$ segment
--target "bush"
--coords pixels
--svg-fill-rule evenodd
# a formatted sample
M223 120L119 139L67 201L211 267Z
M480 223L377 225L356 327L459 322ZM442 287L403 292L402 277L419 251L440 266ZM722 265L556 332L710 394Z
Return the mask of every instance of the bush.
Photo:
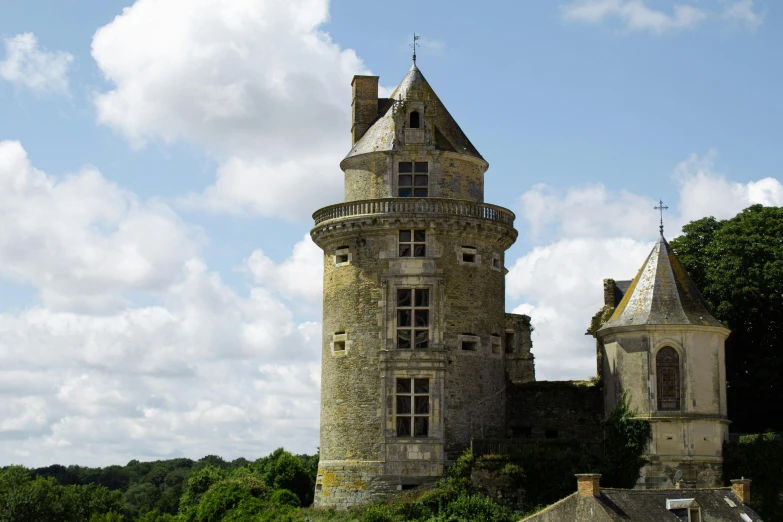
M269 505L276 507L282 507L286 506L291 507L299 507L301 504L299 498L292 492L286 489L280 489L273 492L269 499Z
M394 522L394 518L392 510L387 505L371 505L366 508L363 520L365 522Z
M512 511L497 504L491 499L480 495L461 494L457 499L446 505L444 511L434 520L445 522L477 521L496 522L513 522L518 519Z
M238 506L242 500L252 496L250 490L241 484L231 481L224 481L209 489L203 496L198 506L195 520L198 522L219 522L227 512Z

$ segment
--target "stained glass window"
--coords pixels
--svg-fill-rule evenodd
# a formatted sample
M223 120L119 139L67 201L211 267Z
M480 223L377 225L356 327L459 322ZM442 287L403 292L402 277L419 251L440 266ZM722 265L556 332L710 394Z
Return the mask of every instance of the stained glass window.
M679 355L675 349L671 347L663 347L656 355L657 389L658 401L658 410L663 411L676 411L680 410L680 364Z

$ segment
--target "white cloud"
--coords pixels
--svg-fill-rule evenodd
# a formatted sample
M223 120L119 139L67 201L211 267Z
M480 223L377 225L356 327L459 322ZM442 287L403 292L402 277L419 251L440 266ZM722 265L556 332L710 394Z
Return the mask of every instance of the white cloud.
M515 307L514 312L530 315L535 329L533 336L533 351L535 358L537 380L553 380L571 378L587 378L596 374L594 340L584 335L591 318L603 305L603 278L626 279L633 278L653 244L626 238L595 238L591 239L564 239L546 246L537 247L514 263L507 277L507 295L513 299L523 299L524 303Z
M303 239L294 245L292 256L281 263L277 264L265 255L261 249L256 249L245 262L246 268L253 276L255 282L273 288L285 298L289 300L297 298L303 299L310 304L320 305L323 289L323 274L324 252L312 242L308 233Z
M532 337L538 379L588 378L596 373L594 339L583 335L591 318L603 305L602 281L606 278L627 279L634 277L651 248L657 232L657 215L653 209L656 201L625 191L609 191L602 185L575 187L559 191L545 185L537 185L520 197L521 207L516 213L528 222L534 235L544 232L553 242L547 245L538 246L512 264L507 280L507 294L511 301L517 303L514 312L529 314L536 329ZM702 156L692 155L675 167L671 177L678 187L679 205L671 204L666 229L669 240L679 234L684 223L707 216L726 219L753 204L783 206L783 184L776 179L768 178L743 183L731 181L714 169L715 152Z
M647 31L655 33L661 33L668 30L688 28L696 25L707 17L707 12L691 5L680 4L674 5L671 13L651 8L642 0L575 0L561 7L561 12L564 20L588 23L601 23L608 19L613 18L619 20L626 30L633 31Z
M0 78L17 85L41 92L68 92L68 70L74 58L71 54L63 51L48 52L39 48L36 36L32 33L25 33L3 38L5 49L5 59L0 62Z
M754 28L760 26L764 19L764 15L755 11L754 0L741 0L735 1L731 0L726 3L724 10L724 16L729 19L737 20L745 23L749 26Z
M0 461L35 466L53 463L97 465L182 455L196 458L216 453L228 458L262 456L284 442L289 450L313 452L317 446L321 324L298 320L277 294L288 292L310 300L314 291L301 283L314 281L321 262L315 263L314 245L305 238L295 248L291 258L276 266L258 251L247 258L248 269L258 280L244 293L229 287L199 259L200 235L160 203L142 202L132 193L105 180L92 168L58 180L34 168L18 142L0 142L0 274L35 285L43 297L42 303L21 312L0 312ZM141 292L150 303L142 306L123 296L126 291ZM100 301L97 310L86 306Z
M107 310L124 304L123 291L160 290L173 283L180 274L185 262L198 253L202 240L200 233L180 220L167 206L155 201L141 202L131 193L108 181L95 168L87 168L58 180L34 168L20 143L13 141L0 141L0 240L0 275L37 286L47 306L60 309Z
M520 208L516 213L528 222L534 237L548 236L576 238L581 237L610 237L615 236L641 238L648 237L654 232L656 220L651 210L655 204L654 200L633 194L623 190L615 192L609 191L602 183L587 185L559 190L544 184L536 184L520 197Z
M220 163L216 183L200 194L189 195L186 202L220 212L245 212L303 218L315 207L340 199L341 173L337 164L350 147L350 85L353 75L369 73L352 50L341 50L320 27L328 18L327 0L296 0L288 2L249 0L138 0L113 21L96 32L92 46L93 57L113 88L95 96L99 122L119 130L138 147L151 138L167 141L185 140L202 144Z
M702 157L692 154L675 167L673 176L680 186L680 210L679 225L707 216L713 216L719 219L731 218L744 208L754 204L760 204L768 206L783 206L783 184L776 179L769 178L743 183L728 181L725 176L715 171L714 164L716 153L711 152Z

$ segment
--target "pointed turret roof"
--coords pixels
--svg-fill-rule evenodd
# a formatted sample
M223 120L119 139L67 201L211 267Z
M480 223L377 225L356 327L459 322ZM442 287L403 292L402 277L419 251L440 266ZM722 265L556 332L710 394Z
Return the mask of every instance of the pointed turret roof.
M381 107L379 117L350 151L346 157L351 157L370 152L394 150L398 146L395 139L394 108L396 102L415 101L424 102L427 107L427 113L432 115L428 124L434 126L434 137L437 148L454 152L470 155L483 160L483 158L464 133L445 107L414 62L412 66L402 81L393 92L385 105Z
M696 286L690 278L662 234L620 302L611 318L600 330L623 326L654 325L691 325L725 327L718 319L713 316Z

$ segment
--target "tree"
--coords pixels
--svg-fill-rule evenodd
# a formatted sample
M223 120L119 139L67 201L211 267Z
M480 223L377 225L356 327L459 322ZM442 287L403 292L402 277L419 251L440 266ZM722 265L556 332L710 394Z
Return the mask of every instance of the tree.
M671 241L671 246L717 318L733 330L726 343L726 367L729 417L733 420L732 430L740 432L759 432L769 429L783 432L783 388L778 377L783 373L783 208L754 205L744 210L733 218L720 221L710 217L691 222L683 227L683 235Z

